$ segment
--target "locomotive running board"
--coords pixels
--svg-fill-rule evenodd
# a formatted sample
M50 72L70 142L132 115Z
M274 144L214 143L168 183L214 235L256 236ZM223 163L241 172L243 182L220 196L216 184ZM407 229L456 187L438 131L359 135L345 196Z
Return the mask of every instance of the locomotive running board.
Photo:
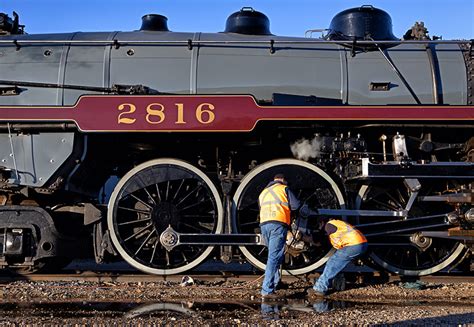
M362 175L356 178L413 178L451 178L474 179L474 163L468 162L438 162L422 163L407 161L402 161L386 162L382 164L374 164L370 162L368 158L362 158Z

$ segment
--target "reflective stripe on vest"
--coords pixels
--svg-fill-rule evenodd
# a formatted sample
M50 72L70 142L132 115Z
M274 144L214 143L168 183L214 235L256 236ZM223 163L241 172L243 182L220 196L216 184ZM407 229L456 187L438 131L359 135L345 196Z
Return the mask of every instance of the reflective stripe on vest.
M339 220L331 220L327 223L333 224L337 229L336 232L329 235L330 241L333 247L337 249L340 249L346 246L356 245L367 242L365 236L351 225L343 221Z
M275 184L263 190L259 197L260 211L260 223L271 221L278 221L290 225L290 210L288 201L288 197L285 191L287 186L282 184Z

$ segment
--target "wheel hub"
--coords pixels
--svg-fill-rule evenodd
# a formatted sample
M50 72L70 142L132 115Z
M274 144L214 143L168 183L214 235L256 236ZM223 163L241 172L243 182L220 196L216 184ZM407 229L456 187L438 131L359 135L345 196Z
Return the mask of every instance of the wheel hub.
M161 234L160 239L160 243L169 251L177 244L178 240L178 236L174 230L169 227Z
M424 251L430 247L432 243L432 239L428 237L423 236L421 233L415 233L410 237L410 241L417 246L420 250Z
M170 224L173 228L177 228L177 225L179 221L179 214L176 206L168 202L161 202L154 207L152 213L152 220L156 230L160 232L164 231Z

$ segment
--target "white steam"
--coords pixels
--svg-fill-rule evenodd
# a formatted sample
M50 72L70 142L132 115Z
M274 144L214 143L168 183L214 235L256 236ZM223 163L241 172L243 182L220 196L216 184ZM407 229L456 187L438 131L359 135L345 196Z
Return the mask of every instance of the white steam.
M322 144L320 135L316 135L312 140L310 140L303 138L291 144L290 147L294 157L301 160L307 161L311 158L315 158L320 155Z

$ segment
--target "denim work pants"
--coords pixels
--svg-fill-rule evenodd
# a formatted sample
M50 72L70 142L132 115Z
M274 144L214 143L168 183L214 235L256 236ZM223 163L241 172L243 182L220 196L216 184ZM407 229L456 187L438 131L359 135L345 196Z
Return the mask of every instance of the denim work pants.
M286 238L287 234L287 227L281 224L269 222L261 226L261 233L264 241L268 249L268 257L265 270L265 276L263 281L261 294L264 295L270 294L275 292L275 288L280 280L280 265L283 263Z
M327 262L322 274L316 281L313 287L316 292L326 293L329 288L331 282L334 277L345 268L350 261L360 256L366 251L368 246L367 243L362 243L355 245L351 246L347 246L343 248L338 250L331 256Z

